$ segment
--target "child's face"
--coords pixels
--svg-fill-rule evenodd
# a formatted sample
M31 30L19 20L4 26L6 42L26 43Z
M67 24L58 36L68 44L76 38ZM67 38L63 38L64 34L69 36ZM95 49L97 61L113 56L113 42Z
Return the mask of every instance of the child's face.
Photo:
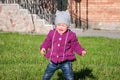
M58 32L58 33L62 34L66 32L67 30L67 25L62 23L60 23L56 25L56 29Z

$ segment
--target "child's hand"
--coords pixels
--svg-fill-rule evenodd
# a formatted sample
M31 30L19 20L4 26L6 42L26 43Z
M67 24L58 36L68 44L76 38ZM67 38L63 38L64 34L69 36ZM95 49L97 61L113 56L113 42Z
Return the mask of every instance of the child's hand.
M87 51L82 51L82 52L81 56L85 56L86 52Z
M40 53L43 55L47 54L46 53L46 52L45 48L42 48Z

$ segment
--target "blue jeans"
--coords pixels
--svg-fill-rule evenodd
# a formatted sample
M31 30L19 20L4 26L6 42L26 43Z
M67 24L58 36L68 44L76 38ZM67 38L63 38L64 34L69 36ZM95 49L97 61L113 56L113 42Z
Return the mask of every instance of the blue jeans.
M49 63L44 74L43 79L44 80L50 80L50 79L54 73L57 69L61 69L65 78L65 80L74 80L74 75L72 69L72 65L71 61L67 61L65 62L56 64L52 62L49 62Z

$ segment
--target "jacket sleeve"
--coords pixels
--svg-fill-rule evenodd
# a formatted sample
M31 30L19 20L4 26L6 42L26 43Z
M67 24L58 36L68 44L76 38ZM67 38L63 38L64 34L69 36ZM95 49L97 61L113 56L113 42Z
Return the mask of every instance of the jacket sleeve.
M50 49L52 42L52 30L50 30L47 36L43 42L40 47L40 49L45 48L47 51L49 47Z
M78 54L81 55L83 50L85 50L79 43L77 39L75 32L72 36L71 45L71 46L73 50L74 51Z

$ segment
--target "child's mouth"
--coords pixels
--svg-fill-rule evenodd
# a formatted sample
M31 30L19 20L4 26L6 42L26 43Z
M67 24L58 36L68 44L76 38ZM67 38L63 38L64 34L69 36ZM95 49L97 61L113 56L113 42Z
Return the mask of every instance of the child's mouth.
M64 31L61 29L59 29L59 31Z

